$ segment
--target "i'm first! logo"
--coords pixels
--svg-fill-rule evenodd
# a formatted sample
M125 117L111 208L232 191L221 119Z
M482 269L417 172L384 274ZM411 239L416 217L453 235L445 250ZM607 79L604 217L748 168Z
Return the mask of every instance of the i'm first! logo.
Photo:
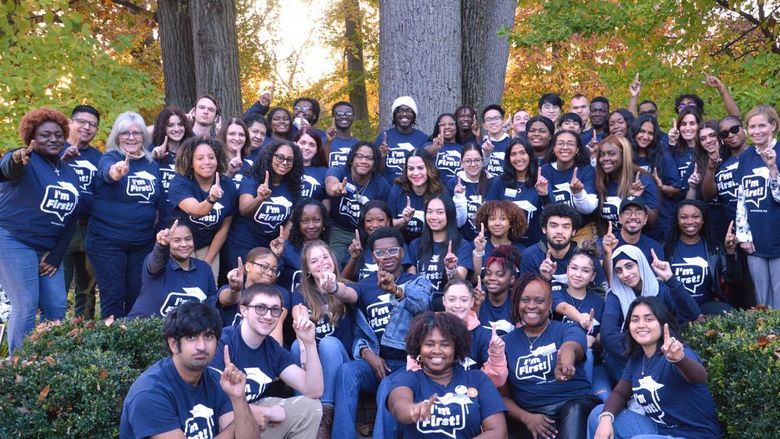
M78 202L78 189L72 184L68 182L59 181L56 185L47 185L45 191L40 207L40 211L55 215L60 222L64 222L66 217L74 212Z

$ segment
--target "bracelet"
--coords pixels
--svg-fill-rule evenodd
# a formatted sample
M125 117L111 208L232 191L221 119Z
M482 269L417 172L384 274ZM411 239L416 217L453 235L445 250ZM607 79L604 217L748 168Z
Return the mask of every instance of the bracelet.
M484 256L485 255L485 251L484 248L481 252L477 252L476 249L472 251L473 256L476 257L480 257L480 258Z
M445 268L446 272L448 278L454 277L457 272L457 268L450 270Z
M668 361L673 364L675 364L681 362L684 358L685 360L685 355L683 351L683 355L679 360L673 361L667 357L667 361Z
M206 201L210 204L212 204L212 205L216 203L216 201L213 201L209 198L211 197L207 197Z
M333 291L328 291L327 293L332 295L333 294L334 294L339 290L340 286L338 282L337 281L335 287Z
M613 414L611 412L605 411L598 416L598 420L600 421L602 417L609 417L612 423L614 423L615 418Z

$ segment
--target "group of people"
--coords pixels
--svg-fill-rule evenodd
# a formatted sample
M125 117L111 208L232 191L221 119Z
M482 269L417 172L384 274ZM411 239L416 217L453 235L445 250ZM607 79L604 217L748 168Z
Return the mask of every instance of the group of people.
M164 318L164 338L171 355L152 366L137 380L124 402L120 437L149 437L182 430L186 437L332 437L357 437L357 411L363 394L376 399L373 437L620 437L714 438L722 436L700 358L680 339L680 327L702 318L757 304L780 307L780 237L771 231L780 221L780 183L776 163L779 117L772 106L757 105L742 118L726 87L714 76L706 82L720 91L729 116L705 121L704 103L695 93L677 97L671 130L661 132L654 101L638 102L642 84L635 78L628 107L611 110L608 98L574 95L567 114L561 97L550 92L539 99L537 115L490 105L478 112L466 105L439 116L429 135L415 127L418 109L409 95L393 101L391 125L370 142L353 137L354 107L344 100L331 106L332 127L319 129L320 104L303 96L289 109L271 106L272 96L265 92L241 118L221 118L218 99L204 94L189 112L167 106L149 126L138 113L124 112L113 122L104 153L93 146L101 114L88 104L75 107L69 117L46 107L25 114L18 129L24 146L7 152L0 161L0 270L0 282L13 305L8 330L10 352L19 348L37 320L64 319L68 307L67 290L74 284L75 315L94 319L98 290L100 317Z

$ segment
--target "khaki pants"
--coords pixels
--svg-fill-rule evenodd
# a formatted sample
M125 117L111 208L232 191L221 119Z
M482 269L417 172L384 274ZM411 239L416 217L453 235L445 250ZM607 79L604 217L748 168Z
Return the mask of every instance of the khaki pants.
M265 407L275 406L280 404L284 406L286 417L284 422L267 427L261 434L263 439L290 438L311 439L316 437L318 430L322 414L322 407L320 401L302 396L297 396L289 398L266 397L260 400L254 404Z
M219 252L215 257L213 262L210 264L214 277L216 283L217 281L219 272L220 262L220 257ZM200 249L196 249L194 253L195 258L205 260L206 256L210 247L207 246ZM218 283L216 287L219 287Z

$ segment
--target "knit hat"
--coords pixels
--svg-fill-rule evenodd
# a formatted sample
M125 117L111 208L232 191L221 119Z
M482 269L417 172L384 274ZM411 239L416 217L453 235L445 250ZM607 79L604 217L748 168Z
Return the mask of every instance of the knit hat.
M391 113L394 113L397 108L401 106L406 106L412 109L416 116L418 111L416 104L413 98L409 96L400 96L394 100L392 106Z

